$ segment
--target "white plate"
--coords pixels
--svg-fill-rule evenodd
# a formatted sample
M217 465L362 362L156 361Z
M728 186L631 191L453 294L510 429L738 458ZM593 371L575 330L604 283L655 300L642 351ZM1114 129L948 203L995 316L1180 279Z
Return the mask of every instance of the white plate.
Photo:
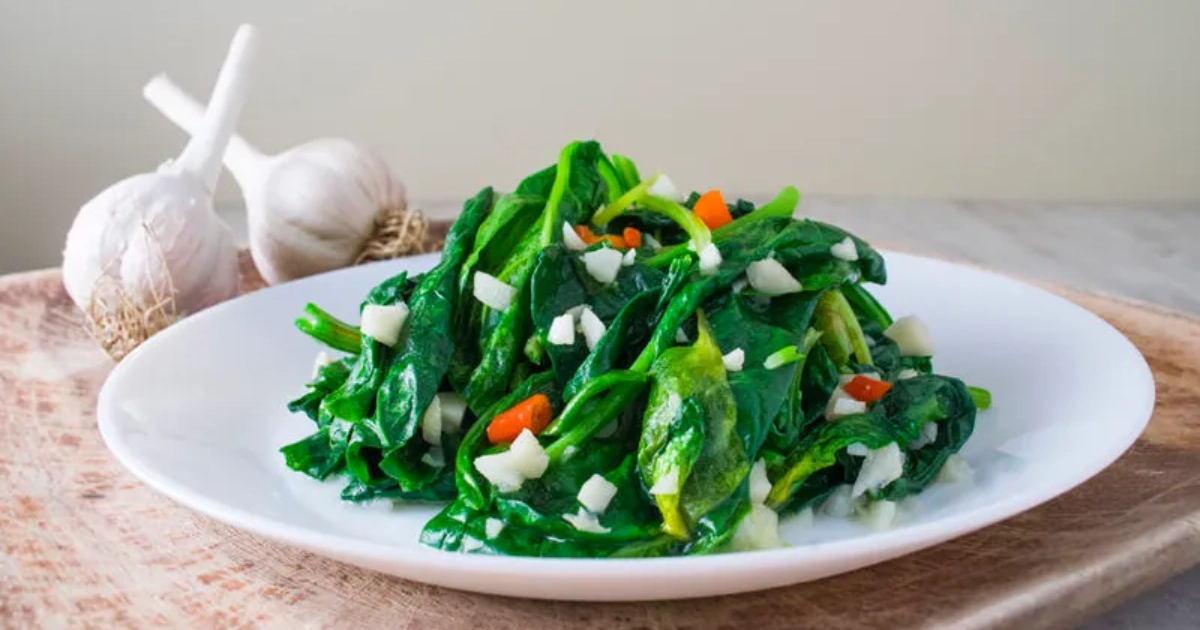
M417 535L435 508L356 506L338 500L339 485L318 483L287 469L277 448L311 432L309 420L287 413L284 403L303 391L317 347L292 326L306 302L312 301L353 322L362 297L374 284L402 268L423 272L437 262L434 255L343 270L256 292L192 316L148 341L117 366L100 392L98 415L101 433L114 455L140 479L183 505L244 530L349 563L414 580L474 591L537 598L596 600L639 600L708 596L776 587L846 572L920 550L1007 518L1060 495L1102 470L1126 450L1146 426L1154 403L1154 383L1143 357L1126 338L1093 314L1057 296L1002 276L941 261L885 251L891 282L872 289L895 316L917 313L930 325L937 350L935 369L992 390L995 408L982 414L963 453L975 470L974 484L936 485L918 498L917 513L893 530L873 534L857 523L818 517L815 528L781 527L788 549L696 557L603 560L516 558L447 553L419 546Z

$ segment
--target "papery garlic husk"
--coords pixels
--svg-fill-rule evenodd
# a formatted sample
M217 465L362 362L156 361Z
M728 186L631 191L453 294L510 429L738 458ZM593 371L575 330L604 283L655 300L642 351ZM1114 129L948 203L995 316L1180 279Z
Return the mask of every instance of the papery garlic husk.
M243 187L247 200L250 249L256 265L266 280L273 284L355 264L376 229L376 219L382 212L407 210L406 190L379 156L361 145L344 139L328 138L311 141L277 156L261 158L271 162L255 170L266 174L260 182L245 176L245 170L231 160L231 169Z
M177 172L169 162L156 172L138 175L112 185L82 207L68 234L63 254L63 282L73 301L86 313L92 310L94 293L101 284L108 283L138 304L149 306L167 298L179 314L193 313L235 296L239 287L237 250L231 230L212 210L208 193L201 181L190 174Z

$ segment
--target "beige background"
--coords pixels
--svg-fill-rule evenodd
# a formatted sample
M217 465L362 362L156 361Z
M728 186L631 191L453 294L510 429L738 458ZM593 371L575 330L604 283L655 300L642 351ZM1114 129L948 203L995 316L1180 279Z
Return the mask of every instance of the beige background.
M637 159L645 169L662 168L684 187L714 185L745 192L771 191L792 182L809 193L918 197L1063 199L1101 201L1200 199L1200 3L1188 0L949 2L550 2L328 2L208 0L204 2L0 0L0 271L58 264L63 235L78 205L112 181L151 168L179 150L184 138L141 101L141 84L164 69L193 93L206 95L236 24L251 20L264 31L264 67L243 120L243 132L271 152L324 133L366 140L380 149L418 199L459 198L488 183L508 188L522 175L549 162L567 139L591 136ZM240 203L228 177L219 191L222 206Z

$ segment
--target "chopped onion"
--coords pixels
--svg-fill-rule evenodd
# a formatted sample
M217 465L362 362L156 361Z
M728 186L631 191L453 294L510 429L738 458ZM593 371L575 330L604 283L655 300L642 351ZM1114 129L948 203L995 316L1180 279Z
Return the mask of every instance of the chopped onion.
M745 278L740 278L733 283L731 288L733 293L738 294L742 293L749 284L748 280Z
M677 469L673 469L657 481L656 481L649 490L650 495L671 495L678 494L679 490L679 477Z
M910 379L919 376L920 374L916 369L906 368L901 370L896 374L895 379L897 381Z
M506 525L504 521L490 517L485 520L485 534L488 539L495 539L502 532Z
M421 461L430 466L436 468L441 468L445 466L444 452L440 446L434 446L427 453L422 456Z
M568 250L577 251L582 251L587 249L587 245L569 223L564 220L562 228L563 243Z
M755 290L766 295L774 296L800 292L802 288L801 283L793 277L783 265L772 258L752 262L747 269L747 277L750 284Z
M893 524L895 520L897 512L897 507L895 502L884 500L870 502L865 509L864 519L868 528L874 531L882 531L890 528Z
M507 310L516 294L516 289L512 286L499 280L493 276L477 270L474 275L474 284L473 291L475 298L485 305L495 310L503 312Z
M830 250L833 257L840 260L849 261L855 261L859 258L856 246L852 238L848 236L845 239L831 246Z
M581 257L589 274L601 284L608 284L614 281L622 265L623 256L619 251L605 247L584 253Z
M864 413L868 410L866 403L854 399L845 393L842 389L838 388L834 392L826 408L825 414L825 418L832 421L845 416Z
M318 352L314 360L312 372L312 378L315 379L320 375L320 370L324 367L334 362L333 361L329 354L322 350Z
M745 354L742 348L737 348L727 354L723 355L722 360L726 371L735 372L743 370L745 359Z
M514 492L520 488L525 479L523 475L516 469L510 451L480 456L474 460L474 467L491 483L501 492Z
M710 276L715 274L723 261L722 256L718 248L714 244L710 243L699 251L699 266L701 274L705 276Z
M821 506L821 511L826 514L838 518L844 518L849 516L853 512L854 502L852 495L852 486L848 484L844 484L838 486L823 503Z
M570 308L565 311L565 314L570 314L577 322L585 309L591 308L586 304L581 304Z
M974 476L974 471L967 461L959 453L950 454L935 480L940 483L945 483L968 482L972 481Z
M655 178L648 190L648 194L676 201L682 200L679 190L667 176L663 174L659 174Z
M865 457L870 453L870 449L862 443L853 443L848 446L846 450L848 455L859 457Z
M598 520L597 516L581 508L576 514L564 514L562 518L569 523L576 529L580 531L600 534L609 533L610 529L601 525Z
M622 266L631 266L635 264L637 254L636 249L631 248L626 251L622 258Z
M460 432L462 421L466 412L466 402L461 396L454 392L441 392L437 394L441 412L442 428L443 432L453 434Z
M897 443L893 442L882 448L873 450L866 455L852 491L852 497L856 498L868 492L880 489L902 476L904 468L904 455Z
M580 488L577 497L580 504L590 512L598 514L603 513L618 491L617 487L599 474L593 474Z
M442 423L442 417L440 399L435 394L422 416L422 436L425 441L432 445L438 445L441 443Z
M565 314L555 317L552 321L547 334L547 338L548 342L554 345L572 345L575 341L575 324L574 319L570 313Z
M585 309L580 317L580 322L587 345L588 349L593 349L606 332L606 326L591 309Z
M483 548L485 546L483 542L473 537L463 537L461 545L461 550L465 552L472 552Z
M760 459L755 462L750 472L749 490L752 503L760 504L765 502L770 492L772 485L768 477L766 467L766 463L764 459Z
M547 468L549 463L549 458L537 439L529 429L524 429L511 445L509 452L513 458L514 466L526 480L540 478Z
M920 435L908 445L909 450L918 450L936 441L938 433L938 426L936 422L928 422L923 425L922 430Z
M651 235L648 233L643 233L643 242L646 244L655 252L661 251L663 247L661 243Z
M928 329L923 322L914 316L906 316L898 319L888 328L884 331L884 335L896 342L900 356L933 356L934 350L930 334Z
M676 332L675 338L675 342L683 344L689 343L689 340L686 334L682 328L678 328Z
M400 333L409 313L408 307L402 303L391 305L366 304L362 311L360 329L362 333L389 347L394 345L399 339Z
M775 548L780 546L778 530L778 516L775 511L761 504L753 504L750 512L742 520L734 534L731 544L735 550L744 551Z

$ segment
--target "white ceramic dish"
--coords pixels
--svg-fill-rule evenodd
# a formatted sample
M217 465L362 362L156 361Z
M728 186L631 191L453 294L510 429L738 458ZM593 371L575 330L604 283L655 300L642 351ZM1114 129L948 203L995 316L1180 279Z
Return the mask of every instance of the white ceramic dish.
M918 313L933 330L937 370L993 390L995 407L982 415L963 453L975 470L975 483L935 486L919 497L918 513L892 530L875 534L853 522L818 517L814 529L781 526L788 549L698 557L612 560L515 558L445 553L420 546L416 536L435 508L356 506L338 501L339 485L318 483L287 469L277 448L310 432L309 420L287 413L285 403L304 389L317 347L291 324L310 300L351 321L366 290L402 267L423 272L437 261L433 255L348 269L259 291L193 316L146 342L115 369L99 394L99 430L114 455L140 479L187 507L249 532L356 565L414 580L473 591L538 598L589 600L641 600L706 596L770 588L830 576L908 554L1010 517L1066 492L1108 466L1131 445L1149 420L1154 400L1153 380L1143 357L1126 338L1093 314L1057 296L1002 276L942 261L888 252L889 285L872 289L894 315Z

